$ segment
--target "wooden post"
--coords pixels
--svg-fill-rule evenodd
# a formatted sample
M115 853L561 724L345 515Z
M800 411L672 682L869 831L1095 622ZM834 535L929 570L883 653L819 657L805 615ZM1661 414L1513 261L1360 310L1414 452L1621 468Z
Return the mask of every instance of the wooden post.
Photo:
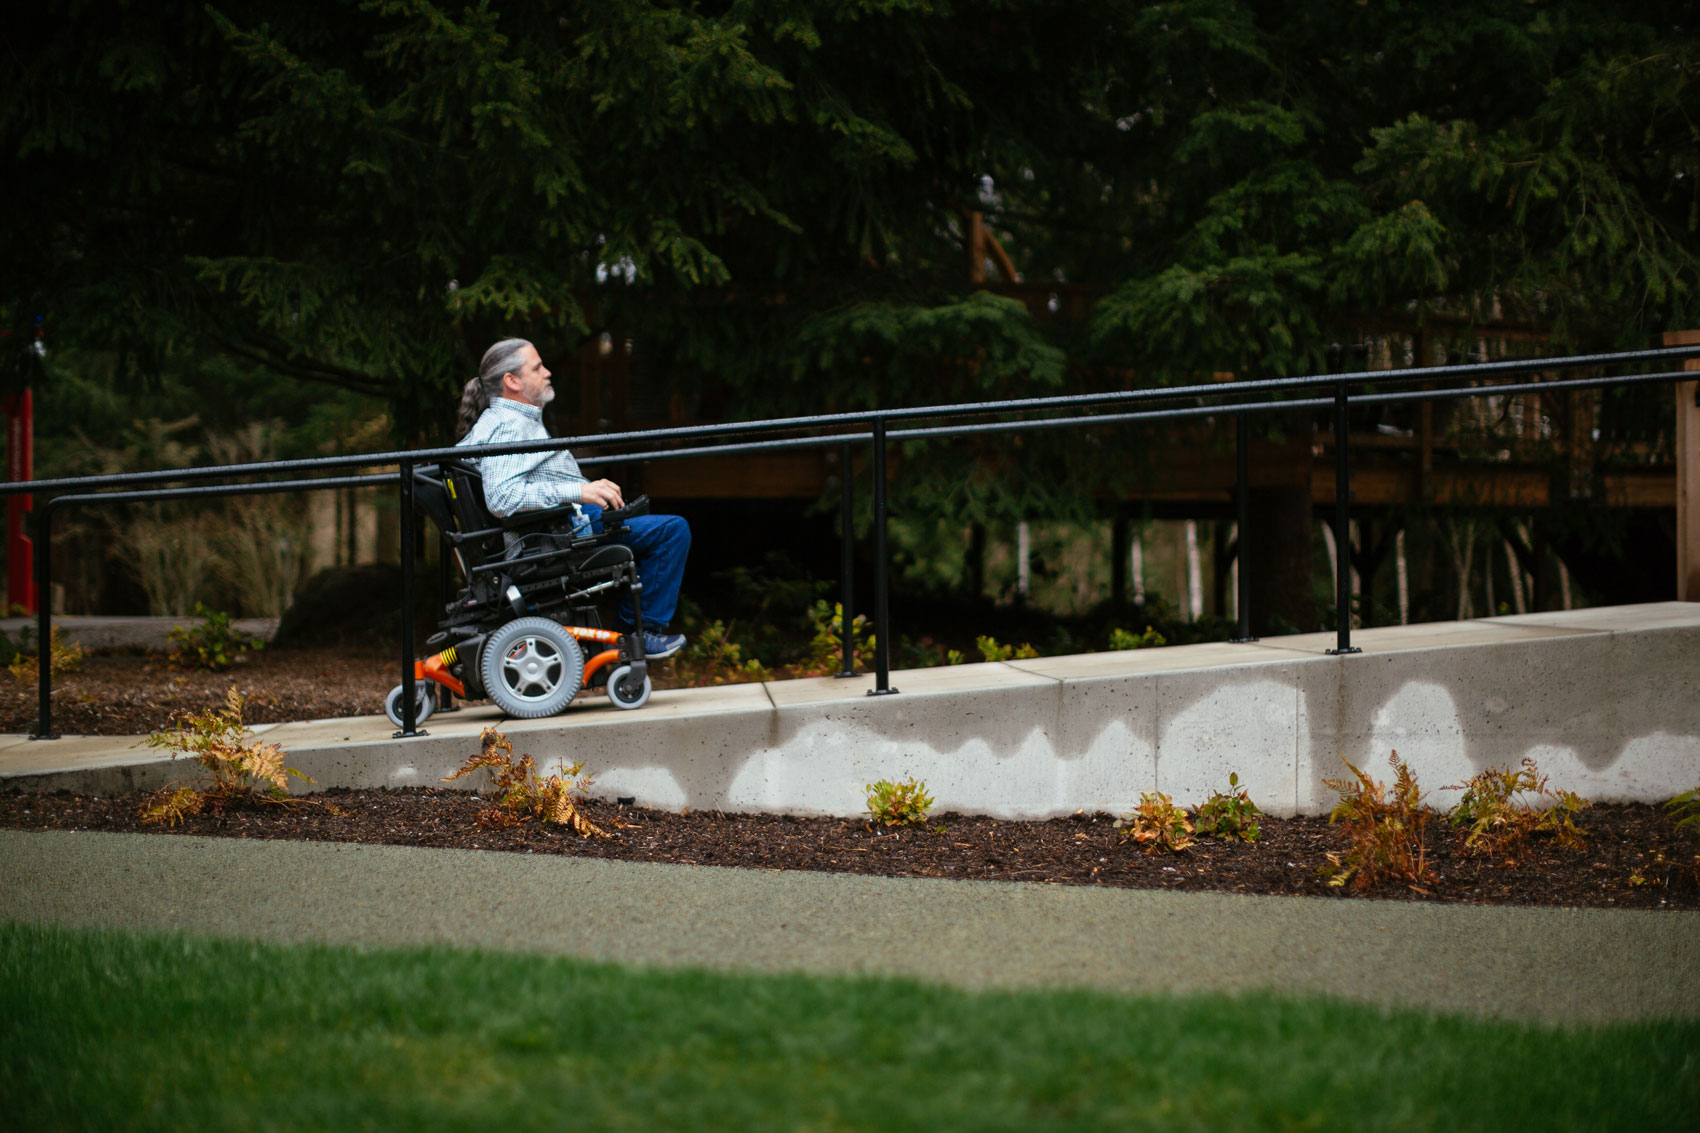
M1700 380L1676 382L1676 466L1677 554L1677 598L1683 601L1700 602L1700 407L1695 403L1700 391ZM1668 346L1700 344L1700 331L1664 332L1661 342ZM1700 371L1700 358L1691 358L1684 362L1684 370Z

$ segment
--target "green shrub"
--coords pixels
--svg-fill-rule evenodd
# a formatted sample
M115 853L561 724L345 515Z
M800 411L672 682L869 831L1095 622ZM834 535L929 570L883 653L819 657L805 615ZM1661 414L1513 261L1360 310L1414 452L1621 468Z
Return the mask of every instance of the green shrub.
M194 604L194 615L202 619L199 624L174 628L168 636L172 646L171 654L174 662L186 668L197 668L216 672L224 670L249 652L264 649L264 640L234 627L229 613L209 610L203 603Z
M1138 635L1115 626L1110 630L1109 647L1111 651L1121 651L1165 646L1167 639L1148 624L1143 632Z
M866 786L866 804L869 815L875 823L886 826L924 824L934 800L925 793L925 784L907 776L900 784L883 779Z
M842 603L828 603L823 599L817 599L811 608L813 631L807 664L799 669L798 675L828 676L839 672L843 661L842 638L843 616ZM875 649L876 639L865 615L857 615L851 619L852 651L852 668L859 671L869 663Z
M1668 801L1664 806L1673 812L1677 820L1676 824L1680 827L1693 827L1700 831L1700 786L1678 795Z
M896 634L893 639L895 648L891 661L896 667L904 669L923 669L951 664L950 656L954 651L926 634L917 638L904 634Z
M1001 662L1013 659L1031 659L1039 656L1037 651L1029 642L1018 646L1000 644L992 635L981 635L976 638L976 644L985 662Z
M731 640L729 628L724 621L716 620L696 628L689 644L675 663L675 672L689 686L699 686L764 681L770 678L771 672L756 658L745 659L742 645Z
M1198 834L1245 842L1255 842L1260 834L1259 820L1264 814L1250 799L1246 790L1238 787L1237 773L1231 773L1229 779L1230 793L1214 792L1198 809L1196 815L1196 830Z

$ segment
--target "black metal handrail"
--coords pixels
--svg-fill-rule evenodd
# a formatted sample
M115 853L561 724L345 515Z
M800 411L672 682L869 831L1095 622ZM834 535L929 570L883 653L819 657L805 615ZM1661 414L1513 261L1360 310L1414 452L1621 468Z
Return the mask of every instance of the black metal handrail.
M870 423L877 417L889 422L934 417L956 417L1206 397L1240 396L1332 387L1337 383L1378 384L1548 371L1700 356L1700 346L1675 346L1636 351L1383 370L1145 388L1135 390L884 409L875 409L707 425L681 426L479 446L453 446L186 468L0 483L0 496L71 489L84 491L98 488L344 468L363 468L519 453L544 452L627 441L669 442L699 436L721 436ZM891 438L947 435L938 430L892 433ZM838 443L841 438L799 438L803 444ZM1468 391L1497 392L1486 387L1463 387L1458 396L1472 396ZM1263 403L1269 408L1295 408L1295 402ZM1439 391L1421 391L1411 399L1435 396ZM1538 383L1544 388L1566 388L1554 383ZM1386 393L1377 400L1398 399ZM719 447L699 451L729 451Z
M1349 548L1350 469L1346 417L1350 405L1584 389L1694 379L1691 370L1356 393L1350 387L1489 378L1700 358L1700 344L1634 351L1210 383L1100 393L872 410L599 434L482 446L456 446L20 482L0 483L0 496L76 489L48 499L37 514L35 574L43 601L37 624L44 651L51 639L50 593L52 516L57 509L91 504L329 489L400 481L403 725L397 737L421 735L415 716L413 597L414 558L413 468L421 463L504 454L546 452L629 441L660 445L703 437L827 429L812 435L584 456L585 464L629 463L828 446L840 448L843 486L842 676L853 675L853 595L851 585L852 447L868 443L872 450L876 684L870 696L897 692L890 685L885 460L888 443L916 439L1233 415L1236 423L1236 479L1243 565L1248 473L1246 418L1252 413L1332 408L1336 465L1335 545ZM132 486L391 466L397 473L124 490ZM1348 555L1338 556L1336 655L1352 654ZM36 738L52 738L50 664L41 664ZM1029 413L1187 400L1195 404L1034 418ZM1022 414L1014 420L889 429L891 422ZM1249 586L1241 583L1236 640L1250 640ZM1328 391L1325 397L1289 397L1310 390Z

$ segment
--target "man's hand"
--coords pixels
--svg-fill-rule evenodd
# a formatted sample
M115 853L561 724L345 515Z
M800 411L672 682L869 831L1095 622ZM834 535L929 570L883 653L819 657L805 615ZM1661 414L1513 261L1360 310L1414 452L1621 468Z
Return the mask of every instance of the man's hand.
M620 488L615 482L605 479L584 483L581 489L581 502L598 505L605 510L613 510L624 506L624 499Z

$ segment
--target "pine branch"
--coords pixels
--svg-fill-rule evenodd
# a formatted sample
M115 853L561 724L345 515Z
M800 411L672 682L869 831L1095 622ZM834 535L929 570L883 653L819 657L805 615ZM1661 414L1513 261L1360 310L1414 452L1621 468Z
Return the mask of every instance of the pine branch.
M280 352L283 348L269 344L255 343L251 335L247 344L222 335L214 339L221 349L284 375L382 398L388 398L393 391L387 384L369 374L328 363L300 359Z

